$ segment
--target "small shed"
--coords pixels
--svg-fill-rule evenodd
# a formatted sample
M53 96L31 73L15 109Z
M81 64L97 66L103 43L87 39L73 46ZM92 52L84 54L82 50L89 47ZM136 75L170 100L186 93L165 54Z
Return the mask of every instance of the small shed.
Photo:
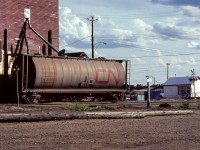
M139 90L133 90L131 94L131 98L129 99L139 101L144 101L145 99L145 94L147 90L146 89L143 89Z
M195 81L194 79L193 81L194 77L189 77L189 76L187 77L172 77L167 80L164 84L163 86L164 88L164 98L170 99L171 98L177 99L180 98L189 98L200 97L200 81L197 77Z
M138 90L134 90L131 92L131 96L130 99L132 100L143 101L147 100L148 95L147 88L145 88L143 89ZM150 91L150 100L160 100L161 96L162 89L161 91L161 89L157 89L153 87L149 87L151 88Z
M74 52L72 53L65 53L65 55L67 55L69 57L76 57L89 58L86 54L85 52Z

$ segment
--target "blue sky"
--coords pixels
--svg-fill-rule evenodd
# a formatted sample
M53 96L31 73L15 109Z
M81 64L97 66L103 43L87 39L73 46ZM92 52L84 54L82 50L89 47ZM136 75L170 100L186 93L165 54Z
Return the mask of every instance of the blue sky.
M66 48L66 52L75 52L82 51L91 57L91 22L86 19L92 16L97 20L94 24L95 57L102 57L118 59L127 59L131 60L131 84L146 84L146 77L147 75L155 77L155 84L161 84L165 82L167 78L167 63L169 63L169 77L181 77L191 75L191 70L195 68L196 75L200 75L200 18L200 0L117 0L59 0L59 25L60 49Z

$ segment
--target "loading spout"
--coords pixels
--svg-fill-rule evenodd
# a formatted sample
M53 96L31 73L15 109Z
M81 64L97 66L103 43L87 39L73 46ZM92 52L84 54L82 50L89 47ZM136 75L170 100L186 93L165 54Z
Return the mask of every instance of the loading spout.
M31 27L30 23L28 18L26 18L26 22L28 22L28 25L31 30L41 39L44 41L42 42L44 42L49 46L58 54L59 54L59 50L52 46L53 45L46 40L36 31Z

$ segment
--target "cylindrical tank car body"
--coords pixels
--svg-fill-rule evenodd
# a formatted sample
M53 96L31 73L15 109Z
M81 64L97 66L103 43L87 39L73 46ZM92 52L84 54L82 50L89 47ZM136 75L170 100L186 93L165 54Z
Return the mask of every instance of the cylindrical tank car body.
M18 82L17 88L20 95L24 95L36 93L42 95L53 95L69 97L81 97L90 95L99 97L104 96L107 94L112 94L118 95L124 92L124 84L126 76L126 72L123 66L121 61L108 60L86 59L75 58L63 57L52 57L24 55L19 55L15 60L13 64L12 73L13 82Z

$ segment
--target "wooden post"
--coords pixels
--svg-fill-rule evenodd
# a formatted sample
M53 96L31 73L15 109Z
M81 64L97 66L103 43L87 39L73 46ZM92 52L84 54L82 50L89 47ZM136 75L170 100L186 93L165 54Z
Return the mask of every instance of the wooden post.
M50 29L48 32L48 41L51 45L52 43L52 31ZM52 54L52 49L50 45L48 45L48 55L51 56Z

